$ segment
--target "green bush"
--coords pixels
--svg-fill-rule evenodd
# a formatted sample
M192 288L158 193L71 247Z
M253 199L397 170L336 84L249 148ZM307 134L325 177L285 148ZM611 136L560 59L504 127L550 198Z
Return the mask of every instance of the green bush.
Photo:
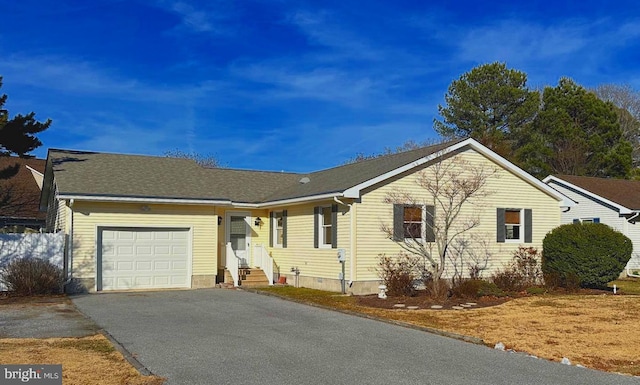
M452 288L453 296L461 298L477 298L485 296L504 296L504 292L493 283L482 279L469 279L467 280L463 280Z
M45 260L34 258L26 258L22 259L16 259L7 264L0 273L0 280L7 288L9 292L20 295L39 295L60 293L62 288L63 276L62 270L58 267Z
M548 233L543 242L543 248L542 269L545 277L553 277L555 285L567 287L579 285L583 287L599 288L606 287L607 283L617 278L632 255L632 242L628 237L606 225L597 223L577 223L563 225Z

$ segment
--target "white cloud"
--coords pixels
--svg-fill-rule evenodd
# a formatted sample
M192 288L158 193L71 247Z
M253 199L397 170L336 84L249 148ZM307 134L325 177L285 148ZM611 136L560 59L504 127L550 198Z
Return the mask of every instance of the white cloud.
M135 79L120 75L117 72L86 61L79 61L74 58L58 56L40 56L4 55L0 57L0 68L3 68L3 75L12 82L30 86L78 96L82 95L103 98L141 102L176 104L182 105L187 100L194 100L212 94L223 85L212 81L204 81L200 84L183 86L177 85L168 86L159 84L148 84Z

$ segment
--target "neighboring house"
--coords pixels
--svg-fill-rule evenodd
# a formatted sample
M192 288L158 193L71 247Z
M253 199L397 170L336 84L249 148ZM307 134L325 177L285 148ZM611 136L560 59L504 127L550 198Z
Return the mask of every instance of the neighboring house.
M633 241L633 252L631 260L627 264L627 272L631 273L635 270L640 270L640 181L565 175L549 176L543 180L547 184L575 202L575 206L562 213L562 224L582 222L604 223L621 232Z
M45 226L46 213L39 211L39 204L44 171L46 160L34 158L23 158L4 156L0 156L0 170L16 165L19 167L17 174L8 179L0 179L0 228L10 232L28 229L38 231Z
M481 204L465 209L479 215L482 224L473 233L485 237L491 257L489 269L498 269L508 262L520 244L540 248L545 234L560 224L561 207L571 204L560 194L472 139L455 141L306 174L201 167L187 159L57 150L49 150L40 209L48 210L47 227L49 231L62 231L68 235L65 262L67 276L90 290L106 290L152 288L191 288L210 287L223 280L236 282L244 277L244 268L261 267L268 277L279 276L301 286L339 291L341 286L338 251L345 256L345 278L351 293L375 293L380 281L375 270L381 254L395 255L402 249L381 230L382 224L404 228L418 215L423 222L426 210L384 202L387 193L401 189L425 198L426 194L416 183L418 173L451 158L463 159L473 164L494 168L498 173L487 181L487 190L493 193ZM442 214L436 207L435 216Z

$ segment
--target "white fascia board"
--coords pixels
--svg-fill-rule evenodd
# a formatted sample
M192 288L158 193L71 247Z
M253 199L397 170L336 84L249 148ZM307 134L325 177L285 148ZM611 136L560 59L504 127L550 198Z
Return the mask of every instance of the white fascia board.
M341 197L345 194L338 192L334 192L332 193L322 194L303 197L295 198L280 200L266 202L258 204L252 207L260 208L290 205L301 204L309 202L328 199L332 199L335 197Z
M165 204L178 204L201 205L230 205L232 201L224 200L215 200L193 199L160 198L130 197L99 196L87 195L77 195L59 194L56 198L63 200L69 200L73 199L79 201L108 202L133 203Z
M31 172L36 174L40 176L44 176L44 174L33 168L27 165L24 166L29 169Z
M548 184L552 182L575 190L591 198L616 208L620 214L624 215L633 214L638 211L630 209L615 202L609 200L601 196L563 180L551 175L543 179L544 183Z
M572 207L576 204L560 193L510 162L473 139L466 139L442 150L417 160L411 163L381 175L377 177L345 190L344 197L349 198L359 198L361 190L386 180L416 167L464 147L468 146L526 181L559 201L559 207Z

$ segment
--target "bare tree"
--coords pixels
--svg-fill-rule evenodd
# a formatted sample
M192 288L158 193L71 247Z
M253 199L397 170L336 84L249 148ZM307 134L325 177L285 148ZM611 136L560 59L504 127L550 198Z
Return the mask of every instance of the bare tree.
M195 161L199 165L203 167L214 168L223 167L218 160L214 155L208 154L204 155L196 152L187 152L177 149L173 150L167 151L163 154L167 157L174 158L189 159Z
M452 243L449 249L449 253L448 258L453 269L452 276L453 285L460 283L464 280L465 269L468 273L469 278L474 279L480 279L484 270L488 267L488 263L492 255L487 236L476 234L471 234L470 236L462 235Z
M421 142L417 142L413 140L409 140L405 142L401 145L394 148L388 147L388 146L384 148L383 152L370 154L358 153L353 157L347 160L344 164L348 164L355 163L388 155L400 153L426 147L437 144L443 143L446 140L442 139L428 139Z
M603 100L613 103L617 108L618 121L623 132L624 138L630 142L633 148L633 167L640 167L640 91L633 89L629 84L604 84L597 87L593 90L597 97Z
M437 162L417 174L416 182L422 190L420 194L397 190L388 193L383 202L412 207L424 207L424 215L420 224L410 224L404 228L404 236L399 239L397 230L387 224L381 225L381 230L391 239L408 252L422 257L425 262L425 268L433 279L433 289L436 294L450 254L462 235L480 225L479 210L482 206L483 199L492 194L486 187L488 179L497 176L497 168L473 164L459 155L454 156Z

